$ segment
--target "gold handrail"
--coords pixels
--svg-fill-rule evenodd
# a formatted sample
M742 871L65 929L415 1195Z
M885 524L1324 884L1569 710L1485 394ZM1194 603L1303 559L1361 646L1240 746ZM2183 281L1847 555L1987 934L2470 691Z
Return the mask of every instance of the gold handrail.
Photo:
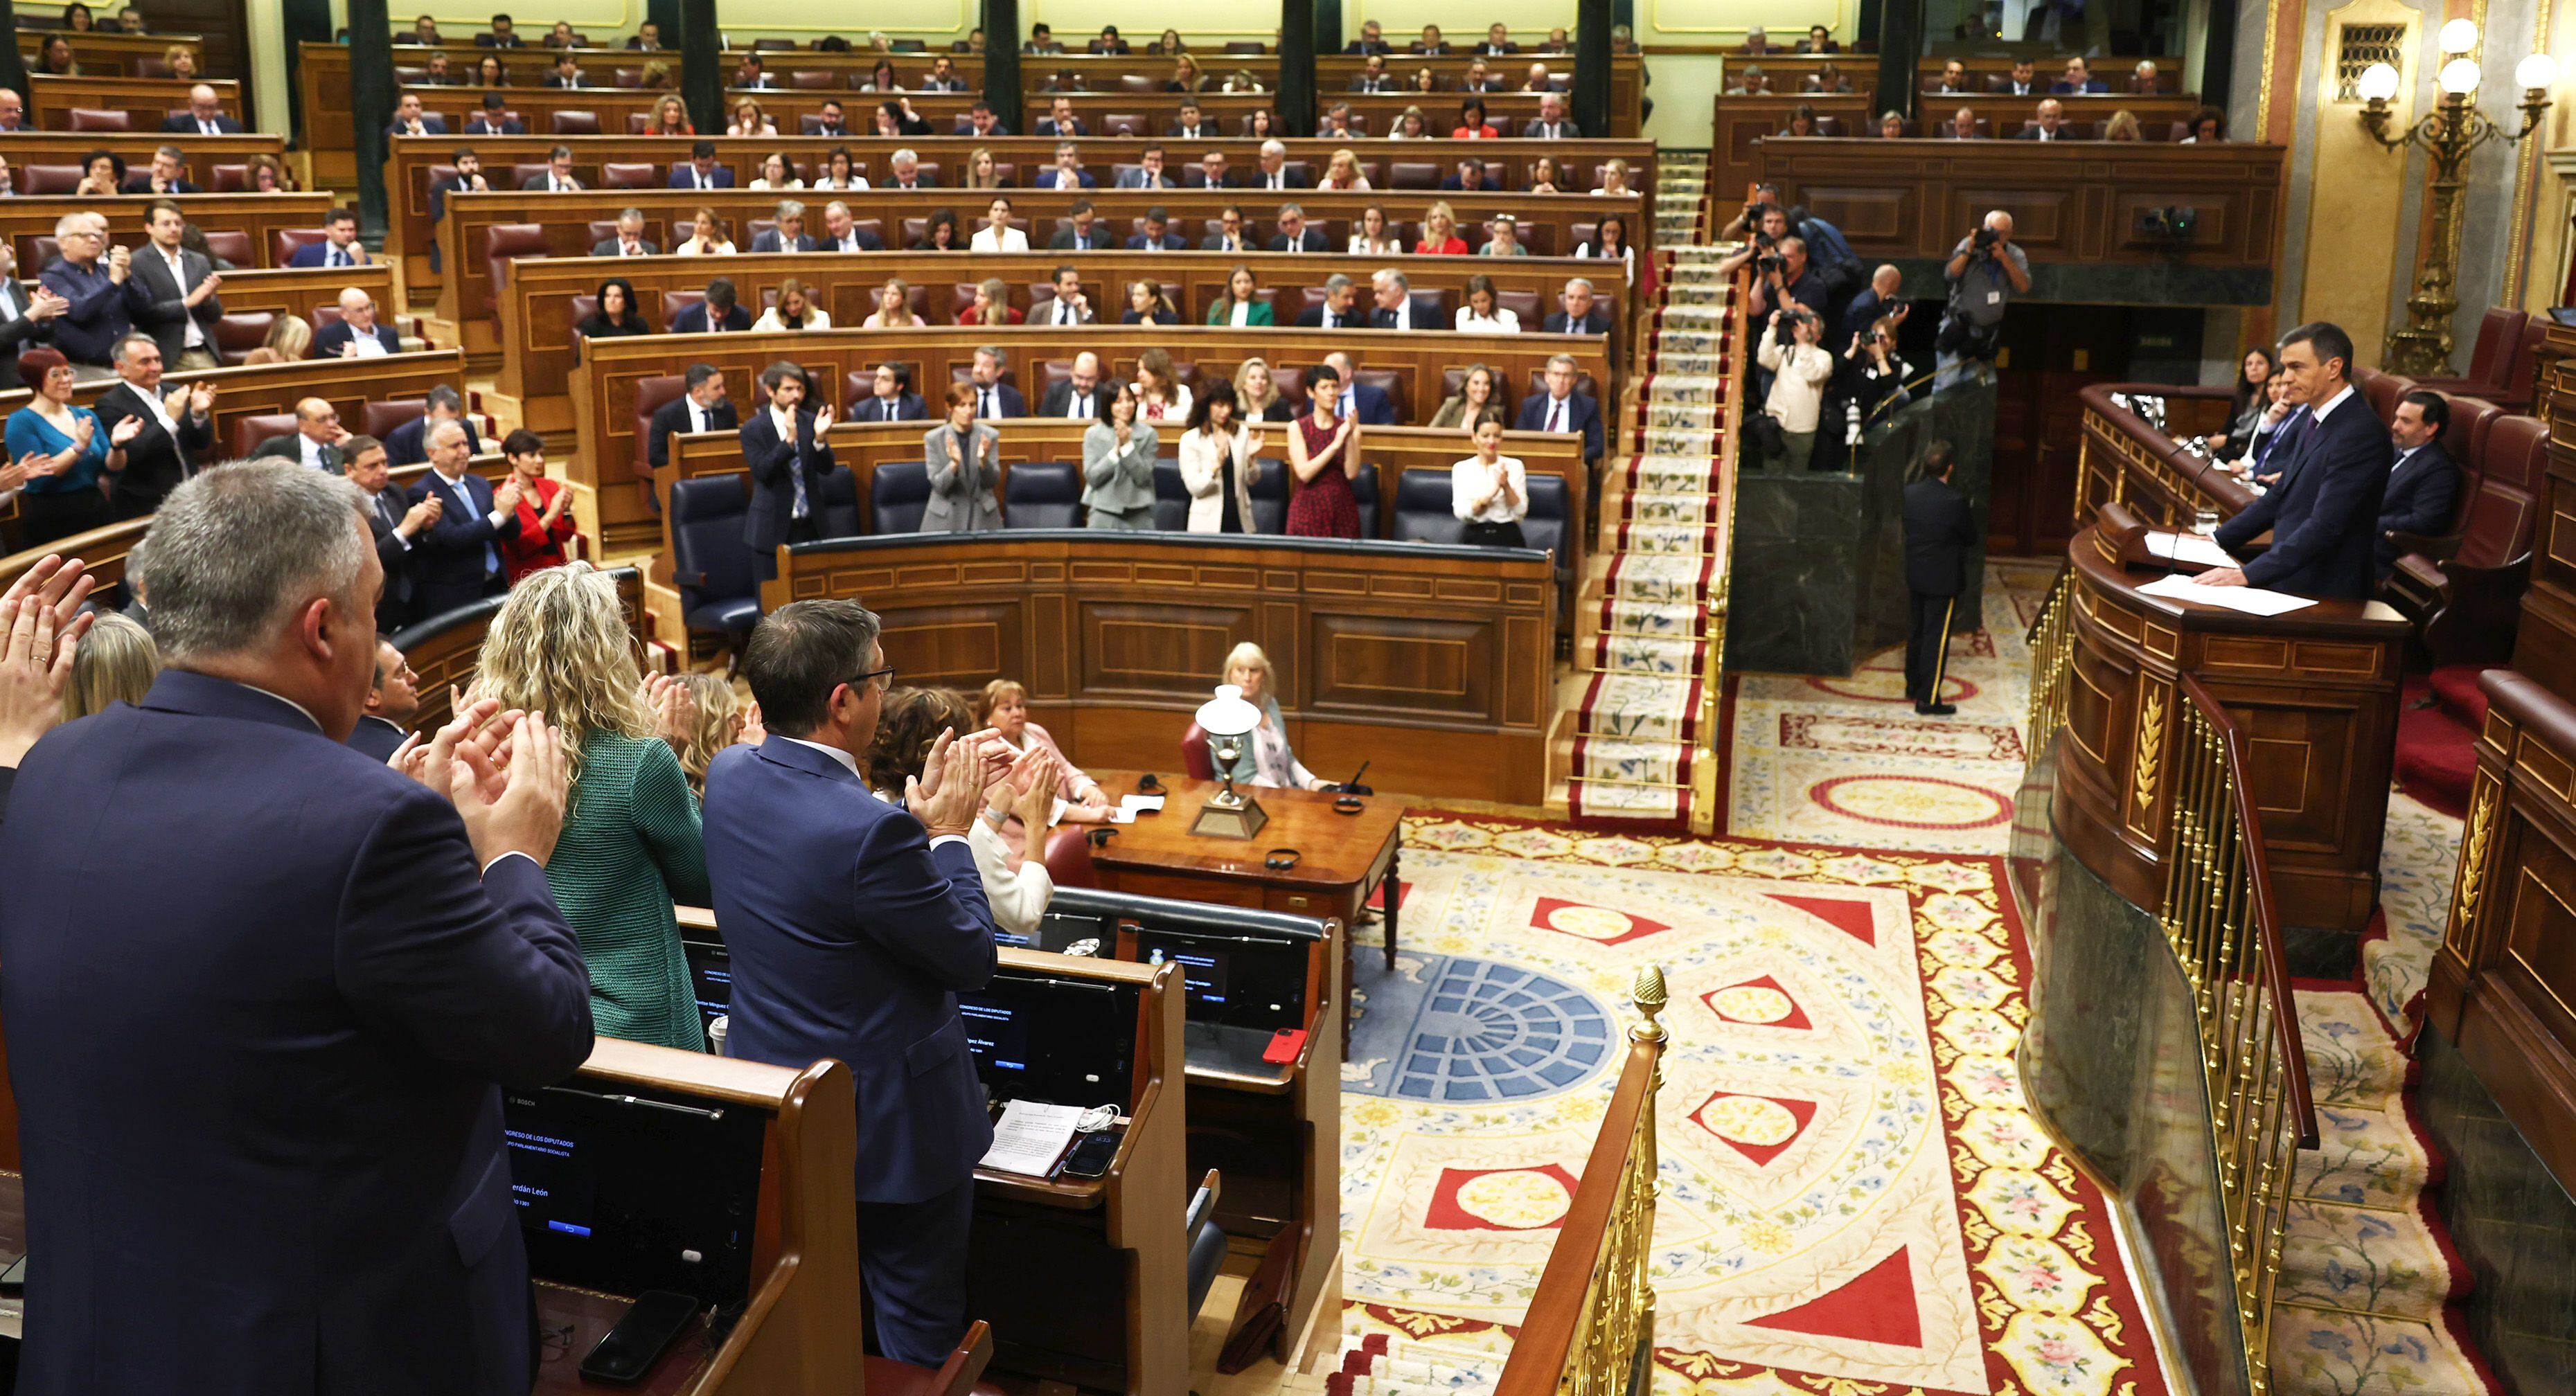
M2063 563L2027 634L2032 676L2024 743L2033 761L2063 725L2067 673L2073 654L2073 595L2071 567Z
M2217 1184L2225 1221L2249 1391L2256 1396L2269 1391L2269 1344L2275 1284L2288 1220L2296 1151L2318 1145L2318 1129L2245 748L2244 729L2192 675L2178 675L2178 708L2171 765L2176 783L2166 858L2169 876L2159 920L2194 995Z
M1643 1019L1629 1028L1629 1055L1494 1396L1628 1396L1648 1389L1656 1300L1649 1281L1658 1162L1654 1104L1662 1082L1660 1059L1667 1035L1657 1016L1666 1004L1666 989L1659 967L1649 964L1638 971L1632 998Z

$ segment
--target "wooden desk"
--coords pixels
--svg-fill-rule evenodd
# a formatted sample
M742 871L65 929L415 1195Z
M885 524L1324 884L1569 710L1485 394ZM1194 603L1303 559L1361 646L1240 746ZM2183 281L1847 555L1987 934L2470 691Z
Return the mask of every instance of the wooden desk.
M23 196L0 199L0 237L8 238L17 253L21 277L33 278L50 258L39 254L38 238L50 240L60 217L74 211L95 211L108 218L110 242L138 249L148 241L144 219L157 196L122 195L111 198L78 198L67 196ZM253 244L253 269L272 265L271 234L278 229L321 230L326 213L335 206L335 197L328 193L300 192L271 194L197 194L174 198L189 220L205 230L237 230L248 234Z
M75 108L125 111L135 132L158 133L166 117L189 110L189 89L200 84L214 88L225 114L245 119L238 80L203 78L194 82L165 78L91 76L66 77L31 75L27 119L39 129L69 132L71 127L70 111Z
M1335 812L1331 793L1265 787L1251 790L1269 819L1249 841L1192 835L1189 827L1208 798L1223 789L1219 782L1196 780L1184 774L1161 774L1167 805L1158 813L1140 815L1092 854L1104 890L1339 919L1345 927L1357 926L1373 891L1398 887L1402 800L1384 795L1363 797L1363 810L1351 816ZM1137 790L1138 771L1086 768L1113 798ZM1400 896L1386 896L1384 963L1391 971L1397 952ZM1269 850L1291 848L1302 854L1295 867L1277 871L1264 865Z
M85 133L30 131L0 134L0 153L14 169L13 190L22 197L28 189L27 166L57 166L77 171L87 154L103 149L123 157L130 173L147 173L154 151L167 144L183 152L191 181L202 189L213 190L217 166L236 166L245 168L254 156L264 154L284 159L284 140L280 136L255 132L236 136L177 135L160 133L157 120L152 130L129 133Z
M2224 431L2232 397L2229 389L2137 384L2093 384L2081 390L2083 419L2072 505L2075 525L2089 523L2102 505L2117 500L2149 523L2168 527L2188 527L2200 509L2214 509L2223 518L2232 517L2260 497L2234 476L2214 468L2210 458L2183 450L2176 438ZM2157 394L2165 402L2165 429L2159 429L2131 408L2111 401L2113 392Z
M158 62L171 46L184 46L194 51L202 69L229 56L221 45L211 49L202 35L191 33L151 33L136 35L98 31L73 33L46 25L28 24L17 28L18 45L32 77L44 40L59 32L71 41L75 60L85 76L141 76L140 65L147 60Z
M2073 650L2053 805L2054 828L2079 857L2132 904L2154 913L2164 901L2166 828L2177 802L2172 779L2179 673L2191 673L2245 726L2277 906L2285 924L2359 932L2375 910L2407 623L2384 603L2331 599L2270 619L2137 592L2161 572L2125 569L2107 556L2096 527L2088 526L2070 544Z

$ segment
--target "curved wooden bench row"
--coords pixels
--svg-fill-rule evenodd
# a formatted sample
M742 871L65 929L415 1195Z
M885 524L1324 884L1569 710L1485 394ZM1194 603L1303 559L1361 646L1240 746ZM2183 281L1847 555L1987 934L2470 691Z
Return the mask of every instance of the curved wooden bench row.
M28 119L37 129L68 132L83 129L100 129L98 116L75 118L78 112L121 114L132 132L158 133L167 117L189 111L189 90L197 83L175 79L79 75L64 77L31 74ZM216 91L225 113L248 124L237 79L198 79Z
M1714 100L1714 144L1718 156L1710 188L1733 200L1757 174L1755 144L1785 131L1794 109L1805 104L1834 123L1834 135L1876 137L1878 115L1888 107L1870 95L1722 94ZM2015 98L1981 94L1967 97L1920 96L1914 109L1918 120L1909 123L1909 131L1920 132L1951 117L1960 105L1970 107L1989 129L2008 136L2033 115L2041 98ZM2114 111L2129 110L2145 125L2162 126L2184 118L2199 105L2196 98L2179 97L2086 96L2058 98L2069 122L2088 124L2107 120Z
M129 134L24 131L0 134L0 158L5 158L13 170L12 189L17 196L44 190L31 188L28 166L68 169L75 186L82 161L93 151L106 150L123 158L131 174L146 173L155 150L164 144L178 147L183 153L191 181L208 192L240 192L247 188L247 166L254 156L263 154L284 159L284 137L256 132L233 136L172 135L160 133L157 129ZM232 188L218 188L218 184L241 180ZM58 192L69 194L69 185Z
M1171 291L1185 325L1202 326L1237 265L1250 265L1271 299L1280 326L1288 327L1334 273L1357 281L1365 308L1372 274L1392 264L1406 274L1414 297L1441 301L1440 328L1451 326L1471 275L1488 275L1532 332L1557 308L1567 278L1589 277L1612 319L1611 343L1625 344L1627 292L1604 263L1567 258L1363 257L1326 255L1109 252L957 256L892 251L868 255L767 254L728 257L524 258L513 261L492 331L502 359L496 390L520 401L522 415L533 430L558 431L570 426L569 381L582 350L574 330L605 278L623 277L635 285L641 315L656 328L667 326L678 306L700 299L710 277L728 277L755 318L786 276L802 280L838 328L858 328L876 308L878 292L893 277L911 285L917 310L940 328L953 325L959 287L998 276L1011 286L1014 304L1026 312L1060 265L1077 265L1096 315L1114 324L1126 312L1128 283L1151 275ZM905 332L875 332L887 340Z
M324 217L335 204L334 196L323 193L283 194L201 194L176 197L189 220L206 232L215 250L245 269L283 266L286 258L280 255L281 234L309 235L309 240L320 240ZM75 212L98 212L108 219L111 242L136 248L146 243L145 220L155 196L123 195L110 198L77 198L66 195L0 198L0 238L7 238L17 254L20 276L32 278L53 255L55 227L62 216Z
M572 149L574 174L588 188L615 199L629 187L665 189L673 166L687 163L692 141L686 138L614 135L563 137L532 135L516 137L395 137L387 178L389 217L388 251L406 252L406 283L415 288L439 286L444 272L431 269L428 253L436 238L429 194L433 181L452 176L456 149L471 146L492 183L516 188L522 166L532 173L558 144ZM1591 180L1610 159L1624 160L1630 168L1629 187L1640 192L1654 188L1656 148L1648 141L1427 143L1382 141L1291 140L1287 158L1319 176L1335 150L1349 146L1363 163L1379 165L1378 192L1391 197L1417 199L1425 190L1388 190L1397 163L1431 166L1442 180L1456 172L1456 162L1470 153L1499 170L1509 190L1526 190L1535 161L1549 155ZM884 184L894 151L909 148L942 185L954 188L975 149L990 149L997 163L1012 166L1015 186L1028 187L1040 169L1053 167L1054 140L1036 137L907 139L810 137L742 138L714 136L718 163L736 174L736 191L746 191L768 154L782 153L812 176L836 149L847 148L864 176ZM1091 137L1082 142L1083 166L1107 186L1121 166L1139 164L1147 144L1166 146L1166 173L1177 182L1197 171L1204 152L1222 152L1237 179L1256 169L1260 141L1245 139L1193 141ZM807 190L813 199L829 199L833 193Z
M1597 385L1611 382L1605 344L1598 337L1404 334L1378 331L1240 330L1234 328L1090 326L1072 329L1024 328L1009 333L941 327L894 336L866 330L682 336L661 335L595 340L571 381L575 446L567 478L595 492L596 516L587 521L609 552L657 545L659 524L632 482L639 453L635 405L638 386L645 379L682 374L691 363L707 362L723 370L738 408L758 402L751 385L759 372L783 358L799 362L846 401L846 377L890 358L914 366L915 380L939 391L970 366L976 347L998 341L1010 354L1009 370L1034 412L1048 360L1068 361L1084 350L1100 353L1111 377L1131 376L1138 356L1149 347L1166 347L1176 363L1227 375L1247 356L1301 368L1338 349L1351 355L1360 371L1388 373L1399 405L1398 422L1428 422L1446 370L1483 361L1520 386L1556 352L1571 353ZM916 446L928 422L912 433Z
M52 34L61 33L71 41L75 60L83 74L101 76L162 76L158 66L167 50L175 45L193 49L202 67L222 56L221 45L211 50L203 36L192 33L152 33L136 35L98 31L75 33L47 24L28 23L18 26L17 39L21 54L32 75L42 45Z
M765 605L824 596L859 598L885 622L885 658L911 684L976 688L1002 674L1028 684L1032 701L1067 716L1055 735L1094 765L1168 770L1177 740L1236 642L1261 643L1279 669L1278 697L1298 756L1314 771L1350 771L1369 760L1374 785L1438 796L1533 804L1544 801L1554 633L1551 561L1538 551L1308 539L1053 530L832 540L789 548L780 577L764 590Z
M701 207L712 208L734 231L736 245L747 250L753 222L766 226L782 197L807 203L807 233L821 236L821 205L834 196L846 200L859 220L876 220L889 248L909 241L932 212L949 209L965 224L980 224L992 193L951 189L914 191L874 190L842 194L666 190L619 191L613 202L588 193L566 195L517 190L452 196L438 231L445 264L456 270L441 287L439 317L457 324L476 355L496 354L498 344L473 337L492 316L489 242L495 229L516 246L509 255L586 256L596 241L591 219L614 219L621 208L634 207L645 215L648 236L664 242ZM1643 256L1647 219L1641 197L1418 194L1395 199L1380 194L1247 191L1084 191L1008 190L1015 222L1023 224L1034 247L1042 247L1077 201L1089 200L1111 228L1123 230L1153 207L1165 208L1174 229L1195 245L1228 205L1239 206L1261 238L1269 237L1280 205L1296 202L1333 247L1346 246L1345 231L1373 205L1380 206L1407 234L1433 202L1446 201L1461 225L1480 224L1506 212L1520 218L1525 241L1541 252L1568 253L1577 243L1576 229L1615 211L1627 215ZM981 260L960 256L961 267Z

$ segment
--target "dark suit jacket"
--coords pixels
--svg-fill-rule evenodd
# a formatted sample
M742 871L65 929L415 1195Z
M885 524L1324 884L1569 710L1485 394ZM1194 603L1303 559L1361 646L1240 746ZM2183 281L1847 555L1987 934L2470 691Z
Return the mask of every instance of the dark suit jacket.
M1599 459L1604 449L1605 439L1603 422L1597 404L1592 397L1578 391L1568 396L1568 431L1580 434L1584 441L1584 455L1587 460ZM1522 399L1514 429L1528 431L1546 430L1551 402L1548 392L1543 389Z
M1213 252L1223 252L1228 251L1243 252L1259 250L1259 243L1249 238L1245 238L1241 247L1233 249L1226 248L1223 234L1214 234L1203 238L1199 250Z
M1088 135L1087 124L1077 116L1070 119L1069 128L1061 128L1052 117L1040 118L1035 124L1034 135L1042 137L1079 137Z
M777 253L786 249L778 230L773 228L760 233L748 250L752 253ZM798 252L810 252L818 250L819 244L811 234L799 233L794 250Z
M1232 186L1253 190L1271 190L1269 176L1256 165L1251 169L1237 173ZM1283 167L1280 173L1283 189L1303 189L1311 187L1311 178L1296 169Z
M460 507L454 494L433 470L423 473L406 492L409 500L416 503L438 488L444 510L439 520L413 545L418 568L417 619L431 618L495 593L506 583L506 572L496 563L487 571L487 547L497 553L497 540L519 535L519 515L515 512L503 514L497 528L492 519L494 493L491 483L469 471L460 481L475 505L471 511Z
M2018 132L2014 139L2038 141L2043 138L2040 128L2031 124ZM2070 141L2078 139L2062 126L2052 140L2061 141Z
M355 339L358 332L344 320L323 327L315 334L309 357L325 358L338 356L343 347ZM372 337L389 353L401 353L400 336L389 326L380 321L374 328Z
M926 405L921 395L908 392L891 401L876 397L872 392L859 399L850 406L846 419L855 422L875 422L925 420L927 416Z
M128 417L142 418L141 431L126 445L126 469L115 478L114 490L119 512L130 515L150 512L202 462L207 460L214 444L211 415L192 417L179 410L169 412L179 432L176 440L162 428L137 389L121 381L101 395L93 404L101 431L112 433Z
M551 180L551 171L531 175L522 181L519 188L524 191L546 191L552 189ZM578 183L576 176L573 182Z
M1372 328L1374 309L1355 302L1349 310L1335 318L1324 304L1309 306L1300 312L1294 323L1297 328Z
M1020 418L1028 415L1022 393L1009 383L996 382L990 390L999 402L1001 410L997 412L985 412L981 410L981 395L983 390L979 389L979 422L988 421L998 418Z
M1367 382L1347 386L1349 414L1365 426L1392 426L1395 421L1391 398L1383 389ZM1296 416L1310 415L1311 405L1302 405Z
M1504 192L1503 184L1494 182L1480 182L1475 190L1467 190L1459 176L1453 174L1444 178L1440 187L1444 192Z
M1074 386L1068 378L1051 386L1042 399L1038 415L1047 418L1064 418L1070 416L1074 397ZM1091 395L1091 419L1107 421L1110 400L1115 396L1115 384L1103 383L1096 386Z
M53 322L28 319L25 313L31 301L31 293L25 284L11 277L0 291L0 323L0 389L14 389L24 386L16 364L18 356L28 348L51 343Z
M1033 176L1030 188L1049 189L1061 187L1059 180L1064 171L1050 168L1038 172ZM1080 188L1096 190L1098 183L1096 175L1088 170L1075 171Z
M708 307L702 302L683 309L673 323L673 333L704 333L709 331ZM746 308L737 303L722 321L723 330L734 332L747 332L752 324L752 317Z
M2427 535L2442 535L2453 520L2461 473L2438 439L2425 445L2394 466L2386 484L2377 519L2376 560L2378 575L2386 576L2397 554L2397 546L2384 536L2391 531Z
M1186 240L1179 234L1167 229L1159 245L1163 251L1181 251L1187 248ZM1147 234L1141 232L1130 235L1126 243L1127 250L1150 250L1153 245Z
M543 88L561 90L577 88L588 85L581 80L583 75L576 74L572 80L568 80L559 73L547 72L540 83Z
M1925 478L1908 485L1903 492L1903 527L1906 585L1911 592L1928 596L1957 596L1962 590L1966 556L1979 539L1967 497L1946 481Z
M163 133L194 134L199 132L198 122L192 114L181 114L166 117L161 129ZM230 135L243 134L244 128L237 119L229 115L221 115L215 119L219 134Z
M850 235L856 244L856 251L883 251L883 239L874 231L853 225ZM827 233L820 238L814 239L817 250L834 251L844 250Z
M527 134L524 121L514 118L506 118L496 127L489 124L479 115L468 121L463 132L468 136L514 136Z
M173 281L170 267L156 248L147 247L133 254L125 293L129 316L135 329L152 335L161 349L166 365L174 365L184 346L187 322L192 318L200 325L209 353L213 350L215 326L224 313L219 294L210 294L192 309L184 304L186 291ZM180 256L188 284L194 287L214 272L211 264L203 254L182 248Z
M298 247L290 257L288 266L302 268L319 268L325 266L331 249L326 241L309 243ZM372 260L362 245L354 245L347 251L357 265L368 265Z
M1411 300L1412 326L1417 331L1448 329L1455 323L1442 319L1437 302L1414 296ZM1370 326L1379 329L1397 329L1398 325L1396 312L1384 308L1372 306L1370 310Z
M406 540L396 535L397 527L412 503L400 487L390 484L371 499L367 518L386 579L377 610L377 630L390 635L417 618L416 611L419 570L418 540Z
M149 173L141 173L129 177L120 187L120 192L131 195L151 195L156 192L152 187L152 179ZM174 187L161 192L167 194L196 194L204 191L184 177L174 182Z
M1212 124L1203 120L1196 128L1184 128L1176 121L1168 127L1166 136L1183 139L1216 139L1220 134Z
M614 236L595 243L591 256L597 257L614 257L619 255L620 240ZM652 256L661 254L659 244L648 238L638 240L643 250L642 255Z
M514 33L506 38L487 31L474 36L474 42L478 47L495 48L523 48L527 46L524 38Z
M24 1391L322 1391L353 1381L379 1392L524 1394L533 1365L527 1269L511 1194L499 1084L531 1089L568 1077L593 1048L588 973L538 864L512 856L483 871L448 801L321 734L293 705L232 682L165 669L139 707L123 705L47 734L15 776L30 803L0 833L0 948L32 1244L55 1258L18 1368ZM113 790L120 837L99 839L87 811Z
M422 135L445 135L449 133L446 117L441 114L424 112L421 118L423 130ZM388 137L405 133L401 122L397 120L388 124L387 133Z
M672 170L667 187L678 189L691 189L699 187L695 179L695 171L692 164L684 162ZM735 187L735 173L730 167L718 163L708 174L712 188L727 189Z
M973 858L962 839L931 849L922 826L909 812L874 798L856 776L827 753L773 735L758 748L740 744L719 755L709 772L704 829L710 887L733 961L729 1055L784 1065L835 1057L851 1065L859 1103L857 1197L864 1203L924 1201L965 1183L992 1137L955 994L985 986L997 966L995 927Z
M752 478L752 492L745 518L744 542L757 553L767 554L778 546L792 517L794 494L793 470L803 470L810 517L819 525L823 506L823 479L836 465L830 445L815 436L813 412L801 409L796 412L795 441L782 441L768 406L763 405L738 430L744 458Z
M2278 485L2218 529L2214 541L2234 555L2268 528L2275 536L2270 548L2242 566L2248 584L2306 596L2368 599L2374 588L2373 547L2376 523L2394 452L2386 430L2357 389L2321 422L2312 422L2290 446L2293 456Z
M674 433L686 433L691 425L688 406L685 396L658 407L651 421L648 439L648 464L657 470L668 465L669 439ZM729 398L717 404L708 413L709 431L738 429L740 423L736 405Z
M409 734L405 729L387 719L369 714L362 715L344 744L381 764L389 760Z
M421 463L428 460L424 437L429 418L424 414L394 428L384 439L389 466L401 466ZM484 450L471 415L460 419L468 438L469 450L478 455Z
M429 193L430 210L434 222L443 219L446 195L463 187L462 177L451 176L432 183ZM485 178L486 189L492 188L488 174Z
M1105 224L1096 223L1088 235L1087 246L1076 247L1076 230L1069 226L1057 229L1048 244L1049 250L1060 251L1085 250L1105 250L1116 245Z
M2103 81L2097 78L2088 78L2080 89L2066 81L2061 79L2052 83L2048 89L2052 94L2065 95L2073 95L2079 93L2097 95L2106 94L2108 89Z
M1269 251L1282 253L1294 251L1309 253L1322 253L1330 251L1329 241L1321 230L1308 226L1293 247L1286 234L1276 234L1268 241Z
M1591 308L1583 322L1577 325L1563 309L1551 312L1543 320L1543 333L1574 333L1607 334L1611 327L1607 313L1597 304Z

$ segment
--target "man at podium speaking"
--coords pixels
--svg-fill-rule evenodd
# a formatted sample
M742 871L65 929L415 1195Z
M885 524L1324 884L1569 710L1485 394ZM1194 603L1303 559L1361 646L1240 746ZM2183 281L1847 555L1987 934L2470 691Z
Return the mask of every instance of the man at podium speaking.
M2248 543L2268 529L2275 540L2261 555L2236 567L2206 571L2193 580L2212 586L2249 585L2311 597L2367 599L2373 594L2375 522L2393 459L2391 437L2350 382L2353 343L2340 326L2316 321L2293 330L2280 342L2280 372L2286 381L2285 398L2311 415L2306 429L2293 444L2279 481L2263 496L2218 529L2214 541L2232 555L2241 556Z

